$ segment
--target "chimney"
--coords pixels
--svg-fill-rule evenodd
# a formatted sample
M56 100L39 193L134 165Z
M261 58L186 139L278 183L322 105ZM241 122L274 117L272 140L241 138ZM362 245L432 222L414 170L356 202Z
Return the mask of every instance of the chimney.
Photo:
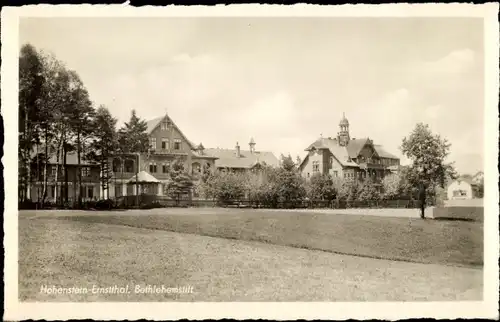
M241 154L240 153L240 147L237 141L236 146L236 157L239 158L240 158Z

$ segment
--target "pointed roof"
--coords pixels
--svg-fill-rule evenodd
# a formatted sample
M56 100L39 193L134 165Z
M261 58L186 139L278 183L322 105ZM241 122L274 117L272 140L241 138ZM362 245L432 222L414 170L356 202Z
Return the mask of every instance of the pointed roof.
M256 144L253 137L251 137L249 144L251 145L255 145Z
M131 183L135 183L136 181L139 183L159 183L160 181L154 177L154 176L149 173L145 171L140 171L137 175L137 181L135 175L126 182Z
M168 114L163 115L165 116L160 117L147 121L147 131L148 135L152 133L160 124L164 119L168 119L172 125L173 126L175 127L181 136L189 145L192 150L195 150L195 144L191 141L187 139L187 138L175 123L168 115Z
M147 121L147 133L150 134L151 134L154 129L156 129L156 128L165 117L167 115L161 117L157 117L157 118Z
M340 125L349 125L349 123L346 117L345 118L345 113L343 113L343 116L339 124Z
M352 139L348 142L347 147L347 149L348 153L351 158L356 158L359 154L365 145L369 142L367 138L364 138L360 139Z

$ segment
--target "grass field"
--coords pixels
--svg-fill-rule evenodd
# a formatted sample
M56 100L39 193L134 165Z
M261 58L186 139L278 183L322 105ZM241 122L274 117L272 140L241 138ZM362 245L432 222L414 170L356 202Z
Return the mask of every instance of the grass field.
M430 264L421 264L372 259L256 242L227 239L82 221L21 215L19 222L20 237L19 258L19 293L21 301L377 301L480 300L482 296L482 270L478 269ZM42 285L62 287L109 287L115 285L122 287L129 285L131 293L121 294L75 294L49 295L39 292ZM146 284L172 287L193 286L193 294L135 294L135 286ZM133 214L130 219L142 220Z
M455 221L424 220L413 218L380 217L374 216L316 214L279 211L224 209L156 209L143 211L132 211L113 213L97 212L57 212L57 218L81 222L110 224L233 239L264 242L272 244L384 259L416 262L478 267L483 265L483 223ZM38 216L54 218L55 212L38 212Z

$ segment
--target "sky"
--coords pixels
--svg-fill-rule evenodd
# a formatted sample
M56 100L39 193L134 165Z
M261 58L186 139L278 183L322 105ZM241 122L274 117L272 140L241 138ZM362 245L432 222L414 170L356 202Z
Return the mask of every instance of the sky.
M128 120L133 108L141 118L148 120L168 113L188 139L207 148L234 148L237 142L245 148L252 136L258 150L304 157L306 147L319 137L335 137L339 131L338 124L344 112L349 121L351 138L368 137L408 163L399 150L403 137L408 136L418 122L428 123L433 132L439 134L452 144L449 161L454 161L459 173L473 173L483 169L484 105L484 55L482 18L420 18L268 17L124 18L21 18L19 46L29 42L37 48L53 54L80 75L96 105L104 104L121 123Z

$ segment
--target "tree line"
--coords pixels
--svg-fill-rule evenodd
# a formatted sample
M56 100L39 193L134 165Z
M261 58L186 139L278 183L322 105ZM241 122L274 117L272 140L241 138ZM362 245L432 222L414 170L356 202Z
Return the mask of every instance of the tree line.
M91 100L88 92L82 80L76 71L68 69L64 63L51 54L38 50L30 44L26 44L21 47L19 58L19 143L18 147L19 171L19 199L20 203L28 201L29 190L35 181L43 186L38 202L42 205L46 203L50 160L55 160L56 171L54 181L58 182L62 174L61 196L57 196L59 189L55 188L56 200L68 203L68 175L67 158L69 153L76 153L77 163L76 167L77 181L76 200L80 206L82 202L82 161L100 165L101 171L100 175L103 188L107 187L109 177L107 173L108 157L116 153L133 153L146 151L148 147L147 123L138 117L133 110L131 119L117 131L117 120L104 105L97 106Z

